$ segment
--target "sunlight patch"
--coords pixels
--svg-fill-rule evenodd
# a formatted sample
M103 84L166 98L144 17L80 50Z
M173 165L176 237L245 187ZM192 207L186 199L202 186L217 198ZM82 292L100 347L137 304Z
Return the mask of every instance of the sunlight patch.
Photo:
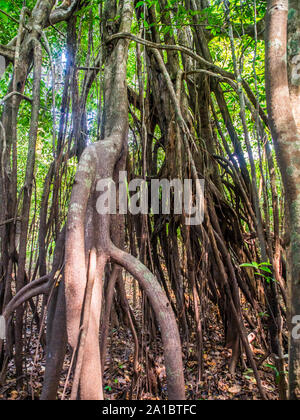
M0 77L1 79L5 71L6 62L4 57L1 54L0 57Z

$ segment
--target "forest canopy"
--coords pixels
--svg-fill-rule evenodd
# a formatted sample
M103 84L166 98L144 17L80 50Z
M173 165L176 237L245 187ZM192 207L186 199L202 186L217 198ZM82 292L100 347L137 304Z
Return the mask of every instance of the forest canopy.
M163 400L300 400L300 7L299 0L0 0L0 399Z

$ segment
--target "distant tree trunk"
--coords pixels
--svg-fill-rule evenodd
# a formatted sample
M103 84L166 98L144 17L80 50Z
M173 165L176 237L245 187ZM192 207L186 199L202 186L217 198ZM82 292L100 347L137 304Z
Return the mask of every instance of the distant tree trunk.
M290 241L289 262L290 314L290 332L295 327L296 317L300 315L300 130L299 93L300 79L299 70L300 54L299 42L300 36L299 13L299 1L290 1L290 11L288 0L268 0L267 36L266 43L266 77L268 109L271 129L277 156L282 176L288 208L288 232ZM293 400L300 400L300 340L291 332L289 351L289 398ZM295 29L290 33L290 78L287 64L288 24L288 19Z

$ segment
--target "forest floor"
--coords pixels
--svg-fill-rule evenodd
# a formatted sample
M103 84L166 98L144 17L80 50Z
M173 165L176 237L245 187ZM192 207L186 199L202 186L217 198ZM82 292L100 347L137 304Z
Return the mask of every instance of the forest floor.
M243 368L239 364L234 378L229 372L230 351L224 345L224 332L216 309L211 303L208 307L210 313L206 315L206 324L204 334L204 366L202 382L198 382L198 367L195 334L191 333L190 342L188 348L183 348L183 356L187 399L192 400L259 400L260 396L252 370ZM167 389L162 346L159 336L154 343L146 343L146 337L144 337L145 344L144 348L143 363L140 363L136 374L133 367L134 343L132 335L129 329L120 326L112 329L108 341L108 351L105 368L104 383L105 399L110 400L135 399L140 400L167 399ZM9 365L8 376L5 385L0 386L0 400L13 400L38 399L41 393L45 368L45 361L40 346L38 353L36 350L38 331L29 316L26 334L27 344L25 375L22 389L16 389L15 369L12 361ZM263 386L269 399L274 400L278 399L275 374L270 360L266 359L260 366L259 371ZM61 399L69 369L71 356L68 351L61 376L58 398ZM142 318L140 310L134 310L134 315L141 326ZM67 387L65 398L68 399L71 389L72 377ZM255 348L256 358L263 357L263 353L259 348ZM129 301L132 305L132 295ZM247 357L243 356L245 363Z

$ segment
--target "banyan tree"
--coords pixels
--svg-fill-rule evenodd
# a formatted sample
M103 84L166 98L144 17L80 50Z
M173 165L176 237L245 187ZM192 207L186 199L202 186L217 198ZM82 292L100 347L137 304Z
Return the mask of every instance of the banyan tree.
M35 341L35 359L40 353L45 369L41 399L56 399L64 363L68 357L68 373L62 399L83 399L104 399L103 375L111 349L109 337L114 318L129 330L133 343L132 366L132 388L141 375L150 376L156 358L160 357L166 369L166 397L177 400L186 399L185 366L192 343L196 351L197 382L205 381L205 345L210 339L208 328L211 311L217 314L223 342L230 355L226 368L232 377L239 371L252 370L261 400L270 398L261 378L261 368L267 360L272 365L279 399L300 399L299 340L290 332L299 310L299 88L299 55L300 7L296 1L125 0L72 0L61 2L53 0L12 0L0 8L1 24L0 54L2 58L0 141L0 321L0 384L5 385L8 372L13 367L18 386L30 380L26 365L29 356L29 341ZM198 180L204 181L203 218L199 224L187 224L187 214L175 210L175 189L170 187L170 212L163 211L165 195L159 195L160 212L153 212L150 201L145 212L119 212L121 204L117 199L115 214L98 212L99 182L109 180L118 185L120 173L127 174L127 183L133 180L149 185L154 180L192 180L192 205L196 200ZM253 339L261 350L258 356L253 350ZM289 352L290 372L286 374ZM134 297L128 297L128 286Z

